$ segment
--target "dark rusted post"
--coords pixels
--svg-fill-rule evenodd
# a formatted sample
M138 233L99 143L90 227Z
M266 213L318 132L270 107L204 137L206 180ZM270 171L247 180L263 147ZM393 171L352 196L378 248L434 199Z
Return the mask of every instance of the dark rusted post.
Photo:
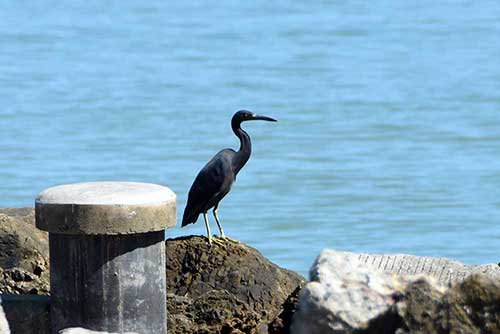
M152 184L124 182L95 182L59 186L43 191L36 200L36 223L38 228L49 232L51 285L51 315L52 333L71 327L81 327L97 331L118 332L137 332L143 334L166 334L166 297L164 229L176 225L176 196L169 188Z

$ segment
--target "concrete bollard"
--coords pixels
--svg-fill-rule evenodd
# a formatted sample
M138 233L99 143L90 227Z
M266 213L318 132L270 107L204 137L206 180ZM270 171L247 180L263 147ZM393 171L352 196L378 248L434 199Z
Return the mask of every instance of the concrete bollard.
M51 285L51 320L52 334L69 327L82 327L96 331L119 332L137 332L143 334L167 333L164 229L176 225L176 196L169 188L153 184L126 182L93 182L58 186L43 191L35 201L37 227L49 232Z

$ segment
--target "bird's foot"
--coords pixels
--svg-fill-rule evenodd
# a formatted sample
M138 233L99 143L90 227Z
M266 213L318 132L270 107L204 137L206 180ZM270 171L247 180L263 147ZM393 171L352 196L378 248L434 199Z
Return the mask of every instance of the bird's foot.
M224 245L224 241L222 240L218 237L214 235L213 239L212 237L211 240L212 241L211 245L214 244L218 244L220 246Z
M226 236L221 236L220 238L223 240L231 242L238 244L240 243L239 241Z

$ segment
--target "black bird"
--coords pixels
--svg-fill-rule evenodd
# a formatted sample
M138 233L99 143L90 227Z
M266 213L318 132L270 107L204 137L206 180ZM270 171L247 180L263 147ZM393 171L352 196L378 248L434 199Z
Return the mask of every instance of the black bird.
M275 122L277 121L272 118L255 114L246 110L240 110L233 115L231 122L232 129L235 134L240 140L240 148L237 152L232 149L224 149L219 152L204 166L195 179L190 189L187 204L183 214L182 227L196 222L200 214L203 214L209 242L211 244L212 240L207 215L207 211L213 208L213 213L219 229L221 238L226 239L219 219L217 213L219 203L230 190L237 174L250 158L251 152L251 141L249 135L240 126L243 121L260 120Z

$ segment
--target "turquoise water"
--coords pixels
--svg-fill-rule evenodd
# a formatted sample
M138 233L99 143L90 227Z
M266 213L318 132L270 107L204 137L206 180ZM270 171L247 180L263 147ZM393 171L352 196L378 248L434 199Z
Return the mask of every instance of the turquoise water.
M397 252L450 257L468 263L499 262L500 254L500 1L421 1L416 4L398 1L380 3L335 1L310 4L256 1L244 5L226 1L211 4L199 1L175 4L121 1L24 2L7 0L0 5L0 183L0 207L32 206L36 193L55 184L101 180L145 181L167 185L177 193L180 219L189 187L199 169L222 147L239 147L228 123L235 110L244 108L280 119L278 123L253 122L245 125L253 140L254 152L229 196L221 203L220 214L226 233L255 247L278 264L305 273L318 252L326 247L356 251ZM168 236L205 233L201 218L197 225L169 230Z

